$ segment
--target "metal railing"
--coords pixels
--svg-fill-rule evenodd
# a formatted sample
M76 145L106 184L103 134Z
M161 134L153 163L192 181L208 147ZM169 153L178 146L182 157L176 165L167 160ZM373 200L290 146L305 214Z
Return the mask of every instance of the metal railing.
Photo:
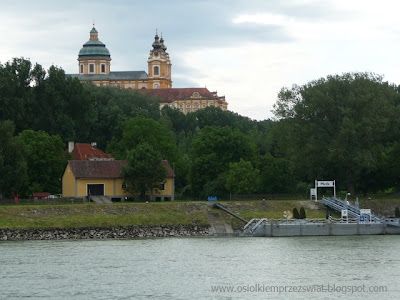
M343 210L347 210L348 212L349 217L354 218L359 220L361 215L360 208L357 207L351 204L347 201L344 201L340 199L332 197L323 197L319 202L339 212ZM371 221L374 222L382 222L382 220L375 215L371 213Z

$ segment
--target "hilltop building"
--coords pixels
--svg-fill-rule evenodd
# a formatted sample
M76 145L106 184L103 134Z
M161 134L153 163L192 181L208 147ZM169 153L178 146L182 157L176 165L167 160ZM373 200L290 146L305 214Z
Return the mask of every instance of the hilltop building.
M223 110L227 110L227 103L224 96L221 97L217 95L217 92L211 92L206 88L168 88L164 89L143 90L143 93L159 98L160 104L160 109L165 106L169 106L178 109L184 113L193 112L206 107L212 106L221 108Z
M183 113L192 112L211 105L226 110L228 105L224 97L217 96L217 92L211 92L205 88L172 88L172 65L163 36L159 37L157 33L154 38L147 62L147 72L143 70L139 71L112 71L111 64L111 55L105 44L99 40L99 34L94 26L90 32L89 40L83 45L78 54L78 74L70 74L83 82L90 82L98 86L111 86L126 89L143 90L160 99L160 108L168 106L180 109Z

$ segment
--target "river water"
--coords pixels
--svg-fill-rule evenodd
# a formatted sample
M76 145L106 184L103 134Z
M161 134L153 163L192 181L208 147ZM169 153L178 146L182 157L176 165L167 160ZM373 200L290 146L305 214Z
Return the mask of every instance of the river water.
M400 236L348 236L342 237L249 238L180 238L92 241L48 241L0 242L0 299L17 299L21 298L38 299L233 299L335 299L339 298L354 299L400 299Z

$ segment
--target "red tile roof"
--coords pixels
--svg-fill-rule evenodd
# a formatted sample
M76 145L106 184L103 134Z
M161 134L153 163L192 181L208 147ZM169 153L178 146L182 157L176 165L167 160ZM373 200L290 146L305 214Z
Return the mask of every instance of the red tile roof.
M83 160L104 159L112 159L112 156L95 147L94 148L91 144L83 143L76 143L72 152L72 159L75 160Z
M151 96L158 97L162 100L160 102L169 103L173 102L177 100L187 100L192 98L195 99L205 99L210 100L208 99L219 100L224 100L224 97L219 97L216 92L211 92L206 88L165 88L161 89L149 89L139 90L139 91Z
M90 179L99 178L105 179L122 178L122 171L123 167L128 163L124 160L70 160L69 164L73 173L76 178L92 178ZM162 162L167 171L167 178L173 178L174 174L173 170L167 160L163 160Z
M69 164L73 173L76 178L108 178L106 179L115 178L122 178L122 168L126 165L126 161L116 160L70 160Z
M163 160L162 163L165 168L167 172L166 178L167 176L167 178L171 178L175 177L174 171L167 160Z

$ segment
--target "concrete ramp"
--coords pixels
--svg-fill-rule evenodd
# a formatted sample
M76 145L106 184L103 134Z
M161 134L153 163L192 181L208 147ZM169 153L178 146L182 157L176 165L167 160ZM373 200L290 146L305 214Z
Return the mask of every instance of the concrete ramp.
M106 196L90 196L90 199L96 203L99 204L111 204L112 202L110 198Z
M234 234L232 227L224 221L218 213L210 212L208 212L208 219L211 226L210 231L210 235L221 236L229 236Z

